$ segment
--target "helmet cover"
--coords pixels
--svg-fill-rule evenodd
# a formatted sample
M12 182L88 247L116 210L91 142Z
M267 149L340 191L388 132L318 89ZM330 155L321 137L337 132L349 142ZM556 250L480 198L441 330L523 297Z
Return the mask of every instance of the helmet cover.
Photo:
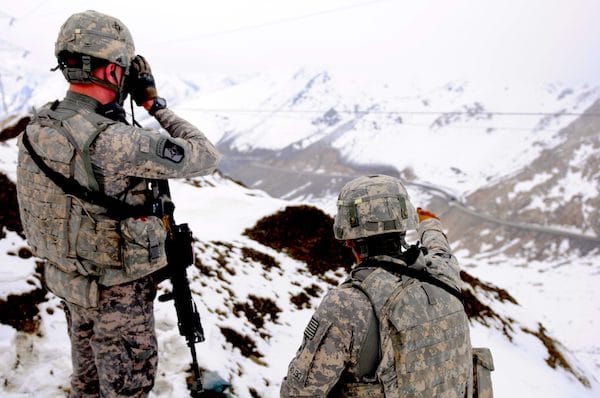
M357 178L347 183L340 192L337 203L337 213L334 220L334 236L340 240L348 240L364 238L371 236L395 232L404 233L408 230L415 230L418 225L418 218L415 209L410 200L406 189L400 181L396 178L385 175L370 175Z
M131 35L127 27L118 19L92 10L84 12L73 14L61 26L55 46L55 54L57 58L61 52L77 53L109 61L126 69L135 55L135 46Z

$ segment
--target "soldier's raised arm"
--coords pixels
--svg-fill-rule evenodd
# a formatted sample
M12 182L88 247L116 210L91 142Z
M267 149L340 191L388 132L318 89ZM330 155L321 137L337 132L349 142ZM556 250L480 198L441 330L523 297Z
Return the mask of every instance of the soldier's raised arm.
M144 58L138 55L132 61L128 86L133 99L150 113L169 134L168 136L151 129L144 129L131 126L126 128L121 124L111 125L101 134L91 148L93 163L101 169L122 175L160 179L193 177L210 173L216 168L219 158L218 151L200 130L167 108L166 100L158 96L150 66Z
M430 262L430 268L445 278L449 278L448 282L457 287L461 286L460 273L460 266L450 247L447 237L443 231L443 224L437 215L421 208L417 208L419 223L417 230L422 246L426 247L428 252L427 257Z
M92 162L99 168L121 175L160 179L192 177L211 173L217 165L219 158L218 152L201 131L168 109L163 109L155 112L155 117L170 135L160 134L157 130L144 129L128 126L119 125L109 127L99 136L91 150Z

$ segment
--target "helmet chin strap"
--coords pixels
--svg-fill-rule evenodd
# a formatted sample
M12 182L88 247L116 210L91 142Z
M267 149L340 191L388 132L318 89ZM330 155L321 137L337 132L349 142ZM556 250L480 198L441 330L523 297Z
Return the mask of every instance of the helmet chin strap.
M111 91L115 92L115 94L119 95L120 91L121 91L119 86L102 79L97 78L93 76L90 76L89 79L90 82L106 88L111 90Z
M74 83L79 83L88 84L92 83L108 89L115 93L116 95L115 101L122 106L127 96L126 85L126 79L128 75L128 68L124 68L119 84L112 83L105 79L100 79L92 74L91 57L84 54L81 58L82 67L69 67L59 62L59 66L67 81ZM114 70L111 70L110 73L114 80L117 80L117 76Z

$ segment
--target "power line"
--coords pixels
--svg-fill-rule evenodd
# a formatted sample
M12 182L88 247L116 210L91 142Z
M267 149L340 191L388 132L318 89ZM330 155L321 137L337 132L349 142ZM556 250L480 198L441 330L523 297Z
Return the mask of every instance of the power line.
M243 31L254 30L272 26L284 24L296 21L339 12L361 7L366 7L381 2L392 1L390 0L374 0L370 1L343 6L330 9L282 19L274 20L259 24L242 26L240 27L207 33L202 35L191 37L175 39L152 43L155 44L166 44L180 42L199 40L219 36L226 35Z
M388 111L388 110L334 110L339 114L380 114L393 116L408 115L427 115L440 116L444 115L469 116L480 116L484 117L499 116L521 116L542 117L546 116L557 117L565 116L590 117L600 117L600 113L578 112L544 112L496 111L480 111L476 112L470 111L423 111L401 110ZM334 108L324 110L308 110L290 109L286 110L278 109L254 109L232 108L210 108L188 107L178 107L178 109L185 111L195 111L219 113L241 113L272 114L324 114Z
M473 121L466 121L460 120L438 125L434 122L428 123L408 123L403 121L398 123L396 127L400 128L407 127L411 127L432 128L437 127L441 128L449 126L456 130L471 130L486 131L490 132L495 131L529 131L536 130L540 126L520 127L515 126L487 125L457 125L457 123L464 122L478 122L485 121L485 119L480 119ZM312 110L314 111L291 110L277 110L221 109L192 108L177 107L178 110L185 111L196 111L214 113L235 113L258 114L270 114L274 117L305 119L309 117L313 118L315 114L323 115L326 111ZM392 116L401 116L401 114L411 112L393 111L341 111L338 113L355 114L361 114L365 115L369 113L388 114ZM534 113L530 112L526 115L546 115L557 116L557 114L549 113ZM435 112L427 112L426 115L448 115L451 113ZM518 112L510 113L506 112L500 114L514 114L521 115L525 112ZM459 113L463 115L471 115L466 112ZM592 115L600 117L600 113ZM585 115L583 114L572 114L575 115ZM552 130L545 130L548 131L558 131Z

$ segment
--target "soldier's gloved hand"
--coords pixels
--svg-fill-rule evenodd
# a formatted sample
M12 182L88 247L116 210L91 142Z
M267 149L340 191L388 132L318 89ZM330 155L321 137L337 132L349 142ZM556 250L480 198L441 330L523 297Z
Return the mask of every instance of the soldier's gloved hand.
M433 213L419 207L416 209L419 221L420 222L421 222L427 219L433 218L434 219L438 219L439 221L439 217Z
M139 107L145 103L157 97L157 92L154 78L152 74L150 66L143 56L137 54L132 61L130 67L128 82L128 89L133 99Z

